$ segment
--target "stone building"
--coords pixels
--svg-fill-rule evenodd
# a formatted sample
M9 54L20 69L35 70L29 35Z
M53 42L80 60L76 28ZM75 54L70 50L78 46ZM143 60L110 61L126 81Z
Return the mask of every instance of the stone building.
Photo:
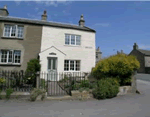
M14 17L10 17L6 6L0 9L0 69L5 70L26 70L27 62L32 59L39 57L41 66L41 71L48 72L52 71L57 72L90 72L92 67L95 67L96 60L95 58L96 54L95 49L95 37L96 31L90 28L85 25L85 20L82 14L80 18L77 25L60 23L47 21L47 13L48 12L44 11L43 16L41 13L41 20L37 20L22 18ZM97 51L98 56L97 60L100 57L99 52Z
M133 49L130 53L129 55L133 55L136 56L136 57L140 63L140 67L137 72L140 73L150 73L150 50L147 50L139 49L138 45L135 43L134 42Z
M102 57L102 51L101 53L99 46L96 50L96 63L98 63L98 62Z

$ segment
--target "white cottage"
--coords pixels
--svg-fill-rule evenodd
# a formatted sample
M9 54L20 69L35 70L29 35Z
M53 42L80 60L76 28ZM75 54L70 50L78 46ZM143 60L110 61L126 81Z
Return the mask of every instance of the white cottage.
M94 68L95 64L95 34L95 30L89 28L84 25L85 23L83 16L82 14L81 17L79 21L79 26L75 25L62 24L58 23L52 23L50 27L47 25L43 26L42 34L41 47L41 51L39 55L40 56L41 70L42 71L46 72L51 71L59 73L70 72L90 72L93 66ZM44 12L45 14L41 16L43 16L43 20L46 20L46 12Z

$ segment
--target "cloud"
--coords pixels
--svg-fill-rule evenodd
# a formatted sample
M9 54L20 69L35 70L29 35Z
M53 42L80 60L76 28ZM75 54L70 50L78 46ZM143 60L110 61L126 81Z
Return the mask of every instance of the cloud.
M38 11L40 9L37 7L35 7L35 11Z
M52 6L56 7L60 4L62 4L67 5L73 3L69 1L64 1L60 0L62 1L34 1L38 4L41 4L47 6Z
M15 2L17 6L20 5L21 1L17 1L15 0Z
M98 26L105 27L109 27L111 25L108 23L98 23L94 24L94 26Z
M139 46L139 49L150 49L150 45L141 44L137 45Z
M70 13L69 13L65 10L62 11L64 15L70 15Z
M129 49L133 49L133 46L131 45L127 45L127 46Z

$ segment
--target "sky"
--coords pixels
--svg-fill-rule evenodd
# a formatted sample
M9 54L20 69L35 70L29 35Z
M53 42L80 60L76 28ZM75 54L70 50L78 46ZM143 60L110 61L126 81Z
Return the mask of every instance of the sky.
M141 50L142 49L150 50L150 2L134 1L133 2L129 1L93 1L38 1L0 1L0 8L6 5L9 12L9 16L18 17L24 18L37 19L41 20L41 14L42 16L44 10L47 10L48 17L48 21L59 22L73 24L77 25L80 18L81 13L82 14L84 15L85 23L86 26L96 30L96 47L98 47L99 46L102 53L102 57L107 57L116 53L118 51L124 50L124 53L129 54L132 50L133 44L136 42Z

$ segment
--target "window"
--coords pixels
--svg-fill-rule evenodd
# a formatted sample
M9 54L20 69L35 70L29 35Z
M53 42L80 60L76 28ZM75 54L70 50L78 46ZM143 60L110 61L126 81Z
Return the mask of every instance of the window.
M81 36L79 35L77 35L65 34L65 44L68 45L81 45Z
M5 25L4 32L4 37L10 37L23 38L23 33L24 27L23 26L15 25Z
M98 54L96 54L96 58L98 58Z
M66 33L65 38L65 44L69 45L70 41L70 35L67 35Z
M80 45L80 37L82 36L76 36L76 45Z
M20 63L21 59L21 51L19 50L0 50L0 63Z
M75 45L75 35L71 35L71 45Z
M80 60L65 60L64 63L64 71L80 71Z

